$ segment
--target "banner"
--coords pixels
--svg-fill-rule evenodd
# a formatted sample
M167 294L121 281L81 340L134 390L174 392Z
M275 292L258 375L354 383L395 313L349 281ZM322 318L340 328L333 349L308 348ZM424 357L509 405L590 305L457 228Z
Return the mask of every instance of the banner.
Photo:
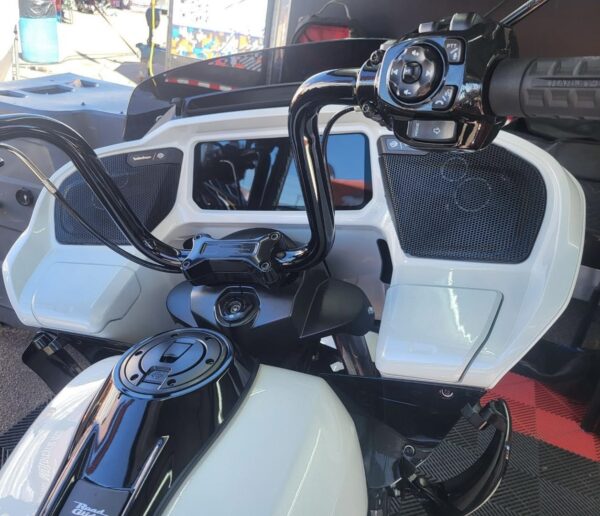
M268 7L268 0L173 0L172 27L170 38L170 51L173 55L203 60L248 51L263 49Z

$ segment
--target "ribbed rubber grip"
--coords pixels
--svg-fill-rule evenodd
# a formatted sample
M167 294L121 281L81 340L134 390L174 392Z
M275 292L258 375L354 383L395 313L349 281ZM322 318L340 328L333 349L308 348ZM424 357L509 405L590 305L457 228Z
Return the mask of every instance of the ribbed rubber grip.
M500 62L492 74L488 98L492 111L499 116L590 119L600 119L600 57L570 57L564 58L508 59Z

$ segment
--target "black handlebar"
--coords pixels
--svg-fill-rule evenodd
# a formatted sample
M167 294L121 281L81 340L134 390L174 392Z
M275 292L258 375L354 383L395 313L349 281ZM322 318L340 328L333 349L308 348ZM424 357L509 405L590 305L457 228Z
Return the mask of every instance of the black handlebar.
M288 127L291 142L293 146L311 234L310 240L306 246L287 251L283 258L277 259L281 268L288 271L298 271L312 267L324 260L332 246L335 233L333 200L328 170L324 160L318 125L318 114L322 107L331 104L355 105L357 101L355 97L358 69L341 69L321 73L313 76L303 83L297 91L290 105Z
M16 114L14 115L0 115L0 141L19 138L29 138L38 139L54 145L65 153L70 159L126 238L139 252L154 262L159 264L167 271L175 272L180 270L180 251L155 238L140 221L110 177L95 152L78 133L63 123L44 116L28 114Z
M500 116L563 118L600 119L600 57L570 57L566 58L508 59L499 62L490 79L488 99L490 106L495 115Z

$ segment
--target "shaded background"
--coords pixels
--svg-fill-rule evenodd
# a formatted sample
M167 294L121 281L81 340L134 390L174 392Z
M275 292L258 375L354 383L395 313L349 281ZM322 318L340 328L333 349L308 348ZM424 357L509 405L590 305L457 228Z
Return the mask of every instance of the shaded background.
M519 24L516 30L522 56L560 57L574 55L600 55L600 0L551 0ZM497 0L343 0L348 7L352 18L359 21L367 36L380 37L398 37L416 28L420 22L437 20L456 12L477 12L482 14L501 2ZM292 37L300 17L316 13L327 1L323 0L292 0L290 10L288 43ZM491 17L498 20L524 2L521 0L507 0ZM338 6L330 6L323 15L343 15L343 10Z

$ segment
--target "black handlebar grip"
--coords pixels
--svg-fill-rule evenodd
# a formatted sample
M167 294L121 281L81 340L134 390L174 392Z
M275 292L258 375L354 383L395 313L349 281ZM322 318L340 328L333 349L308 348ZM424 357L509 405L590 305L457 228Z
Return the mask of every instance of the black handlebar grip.
M491 77L488 100L492 111L499 116L590 119L600 119L600 57L569 57L565 58L507 59L498 64Z

